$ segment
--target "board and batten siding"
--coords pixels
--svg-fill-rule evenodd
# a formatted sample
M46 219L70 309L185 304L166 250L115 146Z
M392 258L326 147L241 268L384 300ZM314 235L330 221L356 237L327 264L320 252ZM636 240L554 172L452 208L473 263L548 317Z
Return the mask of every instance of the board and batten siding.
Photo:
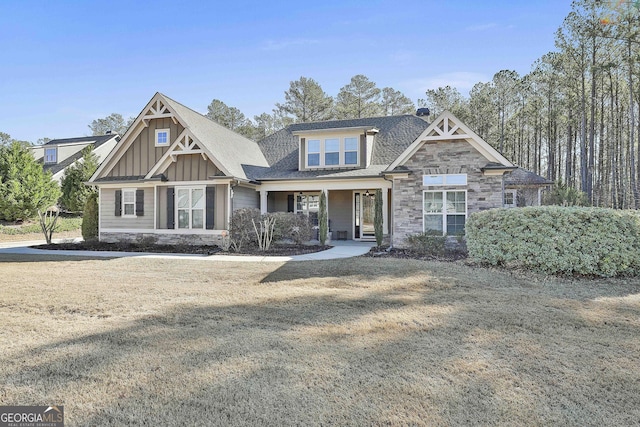
M114 177L131 176L145 176L168 150L171 145L184 129L180 124L175 124L172 119L168 118L163 119L154 119L150 121L149 126L143 129L119 160L112 168L106 176ZM155 147L155 129L170 129L170 143L165 147Z
M244 208L259 208L260 206L259 194L256 190L251 188L237 186L233 188L233 211Z
M144 215L135 217L115 216L115 196L116 190L120 190L120 188L102 188L100 194L100 225L102 229L153 229L154 209L153 203L154 197L154 187L137 187L138 190L144 190Z
M176 161L170 164L165 173L166 176L169 181L201 181L209 179L212 176L220 176L221 172L211 161L203 159L200 154L191 154L187 155L180 155L176 156Z

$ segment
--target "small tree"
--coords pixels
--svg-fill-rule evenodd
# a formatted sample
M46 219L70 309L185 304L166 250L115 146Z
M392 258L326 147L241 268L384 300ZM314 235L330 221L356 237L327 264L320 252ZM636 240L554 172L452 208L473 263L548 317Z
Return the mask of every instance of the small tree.
M39 210L45 209L55 204L60 195L58 184L51 179L51 174L44 172L42 166L34 159L27 146L19 142L14 142L7 146L0 147L0 218L10 221L32 219L36 217Z
M263 251L269 251L273 238L276 220L275 216L265 214L258 220L258 224L253 218L252 221L253 227L255 232L259 248Z
M56 230L56 225L59 215L59 209L56 207L51 207L43 212L38 209L38 213L41 229L44 235L47 244L51 244L53 234Z
M83 239L86 241L96 240L98 237L98 196L95 192L88 195L84 210L84 214L83 214L81 230Z
M319 222L319 238L320 244L324 246L326 242L328 235L328 228L327 207L326 194L323 190L320 195L319 204L318 220Z
M378 188L375 193L374 210L374 227L376 243L379 248L382 244L383 236L383 216L382 195L382 191Z
M82 151L82 158L66 169L61 182L61 187L62 195L60 198L60 205L67 210L74 212L82 212L90 194L97 192L94 188L86 185L85 184L92 176L98 166L98 158L93 152L93 146L87 146Z

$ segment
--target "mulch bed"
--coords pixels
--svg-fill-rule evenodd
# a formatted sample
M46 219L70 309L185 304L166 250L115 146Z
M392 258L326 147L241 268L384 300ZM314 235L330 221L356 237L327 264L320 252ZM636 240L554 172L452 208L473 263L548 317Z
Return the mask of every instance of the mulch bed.
M109 243L103 242L91 241L89 242L79 242L57 243L31 246L35 249L58 250L110 251L123 252L177 253L184 254L197 254L210 255L214 254L225 255L271 255L288 256L312 253L322 251L330 248L332 246L308 245L272 245L269 251L265 252L253 247L243 248L241 253L231 251L227 252L222 251L218 246L171 245L127 243L123 242L119 243Z
M455 261L467 259L467 253L463 251L447 251L442 255L425 254L405 249L383 247L380 248L374 247L363 256L367 257L384 258L410 259L444 261Z

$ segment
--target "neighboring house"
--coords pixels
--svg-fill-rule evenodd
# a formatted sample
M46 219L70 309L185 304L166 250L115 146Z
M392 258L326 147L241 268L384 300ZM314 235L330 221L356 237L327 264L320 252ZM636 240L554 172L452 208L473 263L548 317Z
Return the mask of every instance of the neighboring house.
M259 208L263 212L294 212L317 218L320 192L327 193L328 216L333 239L374 240L374 195L377 189L382 190L384 232L395 245L401 245L407 235L432 230L445 234L462 234L469 213L503 206L503 176L517 168L449 112L443 113L430 124L420 117L408 115L294 124L256 143L216 123L158 92L147 104L115 148L100 166L90 181L99 187L99 234L102 241L132 240L150 236L164 243L215 244L228 228L232 212L244 207Z
M42 145L31 147L32 153L37 161L43 162L43 170L52 172L52 179L60 183L66 169L78 160L82 158L82 150L89 145L93 146L93 152L98 158L98 162L103 161L115 146L120 138L118 134L107 134L105 135L51 140Z
M521 168L517 168L505 177L504 203L504 207L512 207L541 206L542 191L552 185L553 181L548 180L530 171Z

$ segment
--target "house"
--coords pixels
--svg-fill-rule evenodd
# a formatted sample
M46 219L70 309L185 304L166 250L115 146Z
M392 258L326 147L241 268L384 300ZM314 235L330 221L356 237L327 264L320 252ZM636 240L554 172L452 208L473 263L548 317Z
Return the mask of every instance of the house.
M504 203L504 207L540 206L542 199L542 191L555 183L523 168L517 168L505 177Z
M162 94L156 93L89 181L99 188L99 238L104 241L130 240L151 237L162 243L216 244L228 228L232 212L244 207L258 208L263 212L293 212L317 218L321 191L326 193L328 214L333 239L374 240L374 194L379 188L382 193L384 234L396 245L401 245L407 235L430 230L449 235L462 233L469 213L503 206L504 176L517 168L448 111L429 123L419 116L407 115L293 124L257 142L244 138Z
M32 153L35 159L43 163L43 170L52 172L52 179L60 183L64 174L65 169L73 164L82 157L82 150L88 146L93 146L93 152L98 158L99 163L104 160L120 139L119 134L106 134L106 135L83 137L51 140L44 144L31 147Z

